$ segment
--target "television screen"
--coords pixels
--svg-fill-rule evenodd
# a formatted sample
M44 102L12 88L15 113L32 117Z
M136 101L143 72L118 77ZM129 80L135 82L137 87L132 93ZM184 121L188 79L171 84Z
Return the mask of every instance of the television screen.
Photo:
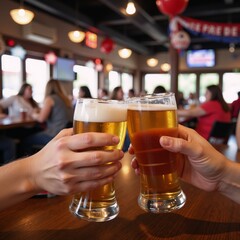
M59 80L71 81L75 80L75 74L73 70L73 66L75 65L75 61L71 59L58 57L57 60L56 64L54 65L53 74L54 78L58 79Z
M187 51L187 57L186 59L188 68L189 67L211 67L215 66L215 51L212 49L202 49L200 50L191 50Z

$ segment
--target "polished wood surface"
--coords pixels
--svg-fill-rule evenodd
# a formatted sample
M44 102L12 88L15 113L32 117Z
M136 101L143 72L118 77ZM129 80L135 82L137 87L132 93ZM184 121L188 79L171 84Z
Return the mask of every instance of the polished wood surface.
M30 118L23 118L25 119L19 118L15 118L8 117L0 119L0 130L5 129L15 128L22 127L30 127L36 124L36 121Z
M116 239L123 240L156 239L208 239L215 240L230 239L228 240L240 239L240 205L232 201L216 192L210 193L200 190L188 184L182 182L182 187L187 197L187 202L183 208L172 213L158 214L150 214L145 212L138 207L137 200L139 189L139 180L130 165L131 158L127 153L123 160L123 167L121 171L118 175L115 182L117 199L120 206L120 213L114 220L102 223L94 223L81 220L75 217L69 212L68 207L71 200L71 196L39 199L33 198L16 205L0 213L0 239L12 240L14 239L21 240L60 239L64 240L69 239L73 240L78 239L101 240ZM232 159L239 161L239 153L235 147L225 146L222 145L217 147L220 151L225 152L232 147L233 151L228 152Z

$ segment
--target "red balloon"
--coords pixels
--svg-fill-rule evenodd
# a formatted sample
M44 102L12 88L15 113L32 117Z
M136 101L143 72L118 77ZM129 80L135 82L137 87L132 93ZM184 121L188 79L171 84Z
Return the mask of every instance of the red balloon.
M101 52L109 54L107 53L109 53L113 50L114 44L113 40L109 38L106 38L102 41L101 46L100 48Z
M189 1L190 0L156 0L156 2L157 6L162 13L171 16L175 16L183 12L185 9Z

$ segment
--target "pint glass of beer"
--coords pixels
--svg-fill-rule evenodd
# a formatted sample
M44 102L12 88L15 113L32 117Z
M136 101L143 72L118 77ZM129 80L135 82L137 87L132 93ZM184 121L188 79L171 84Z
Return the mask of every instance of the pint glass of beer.
M138 198L138 203L141 208L148 212L156 213L167 212L181 208L184 204L186 200L185 196L180 186L176 166L176 161L180 154L169 152L161 147L159 141L160 137L164 135L167 136L178 137L178 127L175 97L173 93L162 93L164 94L148 95L138 98L131 98L127 100L128 105L127 118L127 126L132 146L133 146L140 172L140 194Z
M102 147L85 149L84 151L93 151L97 150L110 151L114 149L122 149L125 138L127 123L127 109L126 104L122 101L91 99L79 99L76 104L74 115L74 134L89 132L103 132L113 134L119 136L120 140L119 144L114 146L106 146ZM72 201L69 207L70 211L76 216L85 220L97 222L102 222L110 220L116 217L119 212L119 207L115 195L114 183L110 183L108 184L88 192L81 192L73 197Z

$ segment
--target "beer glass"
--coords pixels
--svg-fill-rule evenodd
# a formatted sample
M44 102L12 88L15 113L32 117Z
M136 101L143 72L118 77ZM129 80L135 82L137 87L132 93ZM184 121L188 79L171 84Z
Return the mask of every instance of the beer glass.
M176 109L176 102L174 93L162 93L164 94L147 95L142 97L132 98L128 99L127 123L128 131L132 145L134 149L140 172L140 194L138 198L138 203L141 208L148 212L156 213L167 212L180 208L184 205L186 198L180 186L176 166L176 159L181 156L179 154L170 152L162 148L159 142L160 137L164 135L175 137L178 137L178 126Z
M119 144L114 146L106 146L102 147L85 149L85 151L101 150L106 151L117 149L122 149L126 133L127 121L127 109L126 105L123 101L91 99L79 99L76 104L74 114L73 124L74 134L89 132L103 132L113 134L119 136L120 140ZM85 220L97 222L102 222L110 220L116 217L119 212L119 207L115 195L114 183L110 183L96 189L86 192L81 192L75 195L73 198L69 208L72 213L78 217Z

